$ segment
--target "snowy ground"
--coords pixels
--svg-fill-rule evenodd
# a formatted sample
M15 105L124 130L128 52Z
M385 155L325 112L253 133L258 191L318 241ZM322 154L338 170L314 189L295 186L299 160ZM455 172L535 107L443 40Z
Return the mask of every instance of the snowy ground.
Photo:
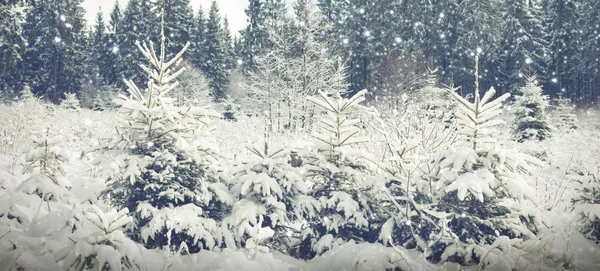
M600 150L600 111L580 112L580 129L575 133L557 136L541 143L520 144L508 140L508 131L504 130L500 136L505 138L501 143L531 154L545 156L548 164L540 169L534 185L539 200L536 204L552 224L548 226L546 251L540 251L540 255L528 255L527 259L538 258L548 270L572 269L579 270L600 270L600 247L578 232L577 214L571 212L571 199L576 192L576 184L565 176L575 168L600 176L600 159L597 154ZM30 147L31 135L46 127L59 130L65 139L60 145L67 150L68 161L65 182L73 194L83 200L96 198L105 183L91 165L94 156L82 152L95 144L97 139L109 135L120 117L112 111L98 112L84 110L73 112L61 109L48 110L39 104L0 106L0 199L7 199L9 194L28 176L21 174L24 152ZM478 266L464 267L451 263L433 265L425 260L415 251L399 250L380 244L356 244L351 242L333 249L309 261L301 261L282 254L257 251L225 249L221 251L204 251L190 255L179 255L163 251L151 251L137 245L144 260L142 270L383 270L403 265L405 270L478 270ZM260 137L261 129L257 129L262 123L260 119L242 117L238 122L218 120L211 124L214 145L219 149L224 161L234 163L248 156L249 152L244 147ZM290 141L306 140L309 135L298 133L282 135L275 140ZM0 253L0 270L11 264ZM5 232L2 228L0 243ZM370 149L375 154L381 150ZM37 267L44 270L44 264ZM6 243L0 249L6 249Z

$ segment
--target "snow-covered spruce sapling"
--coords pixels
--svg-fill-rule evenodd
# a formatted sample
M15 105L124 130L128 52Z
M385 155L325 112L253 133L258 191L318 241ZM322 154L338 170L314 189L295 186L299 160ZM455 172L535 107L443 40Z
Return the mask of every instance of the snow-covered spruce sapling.
M519 89L520 95L516 96L514 108L515 114L515 128L514 132L517 141L522 142L526 140L543 140L551 136L551 129L547 121L546 110L549 104L548 101L548 97L542 93L542 89L537 83L536 76L532 76L527 79L526 85Z
M572 105L570 99L566 98L561 95L554 102L555 104L554 109L551 114L552 122L559 132L568 133L578 128L579 124L579 121L574 109L574 105Z
M343 99L337 91L331 98L326 93L320 92L318 97L308 97L319 109L327 113L321 117L317 130L312 134L319 142L318 148L303 158L306 177L310 184L309 195L315 198L314 205L307 204L301 208L303 218L306 220L302 234L302 243L295 255L301 258L308 258L325 251L336 245L352 239L360 241L375 241L377 235L372 233L373 225L368 222L376 220L373 210L375 203L375 199L370 193L375 179L373 175L377 167L363 150L352 148L351 145L366 141L361 135L361 130L358 126L360 119L348 118L350 112L356 109L365 98L366 90L362 90L348 99Z
M449 124L453 116L453 110L455 106L449 94L448 88L439 86L437 74L437 68L435 69L428 69L426 82L425 86L419 89L412 96L412 103L408 104L411 106L416 107L416 114L420 120L430 120L432 119L441 120ZM417 123L417 125L421 125L421 123Z
M55 135L51 133L49 128L33 137L33 145L26 154L25 161L22 170L23 174L33 174L20 184L16 190L30 194L35 194L44 200L58 200L70 194L65 185L60 178L65 175L64 166L68 161L68 155L66 151L57 144L63 140L59 134Z
M221 244L223 237L218 223L228 211L233 200L215 167L211 149L205 139L207 132L203 127L214 114L206 108L194 107L177 107L168 95L178 84L175 79L186 69L177 67L189 43L169 61L165 60L165 38L163 30L161 37L160 52L157 56L152 42L140 44L136 42L138 48L147 60L150 66L140 65L149 75L147 88L143 91L131 80L125 81L129 96L121 95L117 103L121 106L119 110L124 116L125 121L117 129L117 134L111 142L103 146L105 156L112 162L104 163L112 173L108 180L107 189L101 194L109 203L119 209L127 208L134 221L125 232L135 241L142 242L147 248L167 248L176 251L183 241L193 254L201 249L209 249Z
M128 216L129 210L123 209L118 212L114 209L106 213L94 205L90 205L90 210L81 213L74 218L79 221L78 226L73 229L69 237L68 245L61 250L56 252L54 256L56 261L63 261L65 270L142 270L143 261L137 244L125 236L122 230L124 226L132 222L132 218Z
M235 197L240 199L233 206L231 214L222 221L233 231L238 243L242 246L247 246L247 238L251 238L256 230L265 227L270 227L274 232L273 236L264 244L268 247L281 252L290 255L299 239L297 236L300 230L297 226L301 216L300 208L308 202L311 207L313 198L306 195L307 191L307 185L302 176L299 168L292 167L289 163L291 159L289 149L276 147L268 141L268 128L265 128L265 142L263 146L247 147L255 156L238 166L233 170L236 183L231 190Z
M589 239L600 242L600 180L598 180L596 176L590 174L590 177L585 180L577 180L580 184L577 189L578 195L572 199L573 207L573 211L579 215L579 231L585 235Z
M513 238L535 238L535 232L538 226L534 218L522 209L526 200L536 198L533 190L523 180L533 164L540 166L541 162L533 157L511 150L499 148L493 135L494 128L504 122L496 118L501 112L502 103L511 95L505 94L492 101L495 91L493 87L480 98L476 83L474 102L469 102L455 92L451 92L460 109L456 115L460 131L467 139L471 147L456 147L442 153L436 164L434 188L428 196L438 214L444 214L441 219L449 233L444 238L433 244L430 259L437 261L444 261L450 258L465 263L475 259L472 254L473 250L464 248L465 245L490 245L501 235Z
M75 93L66 93L65 95L65 99L61 101L60 106L62 108L73 111L77 111L81 109L80 104L80 102Z

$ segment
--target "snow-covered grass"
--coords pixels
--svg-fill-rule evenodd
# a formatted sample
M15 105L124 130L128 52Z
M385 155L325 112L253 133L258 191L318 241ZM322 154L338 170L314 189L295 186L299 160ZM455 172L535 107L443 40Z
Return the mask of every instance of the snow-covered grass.
M95 243L90 243L77 227L90 227L72 206L97 206L104 215L111 215L110 211L97 197L105 186L104 177L92 164L96 154L85 152L99 143L97 139L111 136L121 116L113 111L92 111L85 109L73 111L41 103L33 100L0 106L0 211L0 270L17 265L38 270L65 269L66 259L75 260L81 251L75 250L65 258L57 257L59 249L81 249L92 244L98 245L96 259L113 255L136 257L141 270L383 270L397 268L404 270L480 270L479 266L461 267L454 263L429 263L422 254L413 249L409 250L398 246L392 247L380 244L350 242L338 246L308 261L299 260L277 252L269 252L262 247L203 251L192 254L170 252L165 250L149 250L138 244L124 243L113 248L100 241L105 238L117 240L119 235L94 231ZM515 256L512 260L526 262L516 265L532 270L600 270L600 246L579 233L580 214L572 212L573 200L579 193L580 182L600 179L600 111L591 109L579 112L579 129L568 132L553 131L552 137L544 141L527 141L521 144L511 140L510 127L505 127L498 132L499 144L538 157L545 163L532 178L522 179L535 189L536 200L530 207L546 224L537 242L526 243L530 248L522 248L528 255ZM33 137L48 130L62 138L57 145L64 150L68 160L62 180L75 200L71 205L57 202L27 201L36 198L35 193L18 201L28 203L17 209L13 209L19 188L31 175L22 173L27 151L33 146ZM256 117L238 116L237 121L213 120L210 124L211 138L207 139L218 150L220 167L227 168L252 158L252 153L245 147L263 143L265 133L265 121ZM304 145L311 138L308 132L270 132L269 139L270 143L295 147ZM373 130L366 129L370 142L363 149L379 159L387 153L385 139ZM26 228L18 228L6 214L9 208L10 213L28 219ZM72 227L72 232L52 233L67 227ZM496 255L493 247L488 247L490 255Z

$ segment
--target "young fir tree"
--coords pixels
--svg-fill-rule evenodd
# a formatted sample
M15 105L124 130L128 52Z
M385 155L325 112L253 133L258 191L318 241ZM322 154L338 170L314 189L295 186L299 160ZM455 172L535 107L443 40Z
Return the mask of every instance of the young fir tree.
M552 112L552 116L553 122L559 131L566 133L570 132L578 128L578 118L576 114L575 115L574 105L572 105L569 99L561 95L555 100L555 106Z
M572 199L573 208L573 212L579 214L579 231L585 235L589 239L597 242L600 241L600 182L595 178L589 178L586 180L577 180L581 184L577 186L578 195Z
M374 161L365 152L350 146L367 141L361 135L361 130L357 124L361 121L352 117L351 112L359 107L359 103L365 100L366 89L347 99L342 98L338 90L330 98L326 93L320 92L318 97L308 97L309 100L326 113L320 120L319 125L313 135L319 142L316 149L303 155L303 163L307 180L312 184L308 193L316 200L308 201L301 209L304 220L301 245L293 255L306 259L351 240L371 242L376 240L376 236L373 232L380 218L376 213L376 200L372 192L376 179L373 174L376 169Z
M468 141L469 147L456 147L443 152L434 164L434 170L423 178L429 181L429 185L421 187L419 201L431 203L433 212L427 212L428 222L435 221L443 224L442 228L445 232L429 227L417 230L420 237L427 242L419 244L420 249L429 250L428 257L434 261L458 261L466 264L475 259L473 254L482 259L480 246L493 244L499 236L527 239L534 238L537 226L532 217L522 210L523 201L534 200L535 195L530 187L522 181L523 175L530 171L531 165L541 165L540 161L530 156L519 153L515 150L502 149L496 145L496 140L493 136L495 127L504 122L496 118L501 112L502 102L509 98L510 94L505 94L492 101L495 91L492 87L481 98L478 91L479 84L476 79L473 103L468 101L455 92L451 93L458 105L459 110L456 115L459 131ZM426 243L439 233L437 241Z
M61 102L60 106L65 109L73 111L77 111L81 109L80 104L80 102L75 93L66 93L65 95L65 99L61 101Z
M515 103L515 126L515 133L517 141L522 142L526 140L543 140L551 136L551 129L548 123L547 123L546 110L549 104L547 96L542 93L542 88L537 84L536 77L532 76L527 79L527 84L519 89L521 95L515 97Z
M424 118L429 120L449 122L452 117L453 110L455 106L451 99L448 89L439 86L438 75L437 77L438 68L432 70L428 69L425 86L419 89L414 96L413 101L417 108L417 114L421 114Z
M22 170L23 174L33 173L32 175L17 187L17 190L29 194L35 194L45 201L57 201L71 194L67 189L65 184L61 178L66 174L64 167L68 160L68 156L67 152L57 145L64 139L58 134L51 134L49 127L44 130L33 138L33 146L27 151L24 166Z
M248 247L247 238L254 238L260 228L269 227L274 231L274 235L267 241L267 247L281 252L288 255L292 254L298 244L298 237L299 229L295 226L299 224L303 206L312 206L314 199L306 195L308 186L301 173L299 168L292 167L289 162L291 158L289 149L285 148L274 147L274 144L269 142L269 130L266 126L265 133L265 141L263 146L258 145L248 148L255 156L235 168L233 173L238 182L231 189L234 195L239 199L233 206L232 212L224 221L234 233L237 241L240 245Z
M128 87L129 96L121 95L118 101L126 120L117 130L119 134L106 146L111 164L117 166L109 180L103 195L106 200L120 209L127 208L134 219L133 225L126 232L133 240L141 242L148 248L168 248L176 250L184 244L191 253L221 245L222 239L228 232L222 232L217 224L228 211L232 199L225 184L221 180L215 168L211 151L204 139L206 134L202 127L213 114L205 108L193 107L177 107L168 95L178 84L175 80L186 69L177 67L189 43L171 60L165 60L165 36L162 32L159 54L155 53L153 42L136 45L151 66L141 65L142 69L148 74L147 88L142 91L131 79L125 82ZM233 240L230 236L225 240Z
M64 270L140 270L144 263L140 252L136 244L123 233L123 228L132 222L132 218L128 216L129 210L123 209L117 212L114 208L106 213L94 205L93 205L83 212L76 213L72 218L78 223L70 223L71 231L68 235L70 242L66 242L67 246L55 253L55 258L63 260L63 266Z

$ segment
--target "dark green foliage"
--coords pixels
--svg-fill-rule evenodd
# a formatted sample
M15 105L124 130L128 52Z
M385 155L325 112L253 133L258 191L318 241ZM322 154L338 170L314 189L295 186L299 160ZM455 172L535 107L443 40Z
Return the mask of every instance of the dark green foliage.
M205 40L206 68L205 72L208 79L212 97L217 102L223 102L226 98L226 93L229 74L227 70L226 47L223 43L223 29L221 23L221 19L216 1L213 1L210 8L208 20L206 24Z
M182 49L185 44L192 41L194 24L193 19L193 12L189 0L160 0L157 4L164 12L166 45L167 57L171 58Z
M21 19L24 15L19 12L15 6L9 4L0 6L0 25L2 25L0 32L0 95L5 94L5 95L14 96L19 93L19 91L22 87L22 74L17 68L21 64L26 48L25 43L26 41L23 34Z
M139 0L130 0L124 12L123 17L116 30L116 38L119 44L118 51L120 61L117 66L120 84L123 77L132 80L137 84L142 85L146 80L147 74L139 68L140 64L148 65L147 61L138 53L135 44L136 41L142 42L153 38L159 36L159 31L156 26L156 22L160 20L159 14L156 10L154 2ZM157 40L154 38L155 45Z
M149 204L157 209L170 208L192 204L202 207L203 212L205 217L218 221L222 220L223 216L227 213L227 209L215 198L208 202L201 202L196 195L201 195L200 182L216 182L214 172L206 165L200 165L181 154L175 154L179 151L173 147L173 143L168 141L156 142L150 146L145 143L138 143L131 151L132 155L144 157L156 161L142 169L139 175L135 176L135 181L125 180L111 181L101 195L110 200L111 204L120 208L127 208L132 211L130 215L134 218L135 224L125 232L135 241L143 244L148 248L161 248L167 245L166 230L145 241L142 234L142 229L148 225L152 218L144 216L140 211L140 204ZM202 239L197 245L193 237L184 231L178 232L171 230L171 243L175 250L179 248L179 244L184 241L188 247L190 253L195 253L202 249L210 249ZM177 199L172 199L161 195L171 190L183 196ZM176 164L168 170L173 173L168 178L163 175L167 168L166 164ZM170 153L174 154L175 160L165 160L164 155Z
M191 39L192 44L190 50L190 62L196 67L202 71L205 72L207 68L206 57L206 29L205 31L206 23L205 14L201 5L197 14L194 20Z
M45 97L52 102L57 103L64 98L64 92L80 93L84 71L86 38L84 34L85 22L83 18L85 12L81 5L82 0L47 0L43 5L31 6L24 29L24 33L27 39L28 47L23 64L23 70L34 94Z

